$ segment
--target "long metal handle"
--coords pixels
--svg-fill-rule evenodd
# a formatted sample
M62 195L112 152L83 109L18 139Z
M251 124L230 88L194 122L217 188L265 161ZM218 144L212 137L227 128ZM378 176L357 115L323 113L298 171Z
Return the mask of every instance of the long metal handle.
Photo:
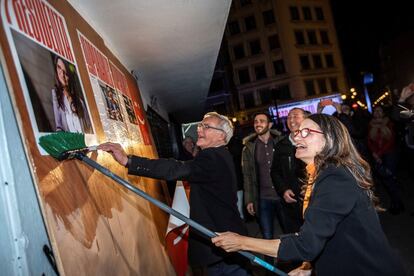
M125 180L99 164L82 153L75 153L74 157L84 162L90 166L94 168L123 186L129 190L142 197L155 205L166 212L174 216L200 232L210 238L216 237L217 234L198 223L184 215L158 200L152 197L143 191L137 188ZM270 264L258 257L249 252L243 251L239 251L237 252L251 261L265 268L270 271L282 276L287 276L287 274Z

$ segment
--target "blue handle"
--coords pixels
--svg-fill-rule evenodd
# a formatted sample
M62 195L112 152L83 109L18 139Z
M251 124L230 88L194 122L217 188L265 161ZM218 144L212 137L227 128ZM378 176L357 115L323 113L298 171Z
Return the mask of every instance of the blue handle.
M139 189L134 186L127 181L112 172L98 163L88 157L84 153L78 152L73 154L75 155L73 156L99 171L124 187L147 200L166 212L174 216L205 235L210 238L216 237L217 234L191 219L158 200L152 197L146 193ZM238 253L247 258L251 261L261 266L270 271L282 276L287 276L287 274L249 252L243 251L238 251Z

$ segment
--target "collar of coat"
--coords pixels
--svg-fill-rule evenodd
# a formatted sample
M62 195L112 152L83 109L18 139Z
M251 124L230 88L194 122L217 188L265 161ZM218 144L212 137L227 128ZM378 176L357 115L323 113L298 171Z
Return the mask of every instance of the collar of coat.
M245 145L249 142L253 142L257 137L258 135L257 133L253 133L247 136L243 139L243 145ZM275 129L271 129L269 130L272 137L275 138L281 135L281 134L282 133Z

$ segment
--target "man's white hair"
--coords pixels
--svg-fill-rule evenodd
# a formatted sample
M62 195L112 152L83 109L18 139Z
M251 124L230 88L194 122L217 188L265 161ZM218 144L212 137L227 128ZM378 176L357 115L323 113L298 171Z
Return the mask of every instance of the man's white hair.
M225 142L227 145L233 135L234 128L232 123L229 119L229 118L216 112L209 112L204 115L204 118L210 117L214 117L219 119L220 122L218 127L220 127L225 133L226 135Z

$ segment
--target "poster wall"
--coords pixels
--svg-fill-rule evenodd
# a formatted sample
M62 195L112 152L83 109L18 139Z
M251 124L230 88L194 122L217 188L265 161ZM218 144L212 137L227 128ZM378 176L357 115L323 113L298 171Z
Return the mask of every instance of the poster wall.
M107 141L117 141L126 145L131 141L146 144L150 143L147 132L143 115L140 111L139 104L131 99L129 90L125 75L94 45L78 30L78 36L92 87L100 118Z
M39 1L28 2L28 7L17 1L4 2L2 17L7 37L11 46L13 57L19 77L31 123L36 139L45 134L58 131L80 132L87 135L89 140L94 140L95 132L83 86L80 80L78 68L64 17L51 6ZM43 150L39 147L40 153L45 154ZM31 13L27 10L31 7Z
M175 275L163 244L168 217L164 212L121 187L115 182L77 160L58 161L47 155L38 145L38 139L43 135L59 131L83 132L89 144L110 141L126 144L127 153L156 158L156 152L151 140L143 110L139 100L139 91L133 78L105 45L102 39L72 7L66 0L0 0L1 17L0 40L1 51L5 58L1 64L9 80L8 87L25 147L40 207L49 236L60 275ZM88 156L157 199L166 202L165 184L155 179L129 177L125 168L114 161L108 153L94 152Z

